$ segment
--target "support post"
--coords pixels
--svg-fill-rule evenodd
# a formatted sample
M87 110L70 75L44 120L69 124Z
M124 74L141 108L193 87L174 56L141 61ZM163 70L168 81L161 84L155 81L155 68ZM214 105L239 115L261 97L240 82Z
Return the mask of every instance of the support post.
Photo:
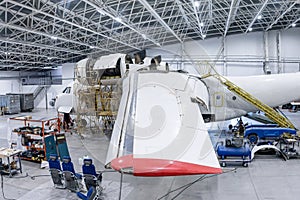
M271 70L269 64L270 64L269 61L269 47L268 38L269 40L268 36L268 32L264 31L263 34L264 50L264 57L263 70L265 74L271 74Z
M224 36L222 40L223 56L223 75L226 76L228 75L227 68L227 60L226 62L227 58L227 49L226 40L226 36Z
M180 43L181 45L181 59L180 70L184 69L184 42Z
M282 68L281 57L281 31L278 31L276 37L276 42L277 58L277 72L278 74L283 72Z
M45 90L45 100L46 106L46 110L48 110L48 102L47 93L48 91L46 90L48 90L46 86L44 86Z

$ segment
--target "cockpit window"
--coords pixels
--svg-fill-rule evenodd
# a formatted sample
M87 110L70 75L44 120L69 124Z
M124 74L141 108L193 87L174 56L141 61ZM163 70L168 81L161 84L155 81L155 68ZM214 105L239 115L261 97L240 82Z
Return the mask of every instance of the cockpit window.
M66 87L63 91L63 93L67 93L67 94L71 93L71 87Z

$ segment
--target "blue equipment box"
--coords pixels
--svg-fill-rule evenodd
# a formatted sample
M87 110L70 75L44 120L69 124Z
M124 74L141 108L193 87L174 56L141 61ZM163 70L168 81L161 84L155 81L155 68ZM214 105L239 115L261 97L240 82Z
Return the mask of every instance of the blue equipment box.
M218 156L224 159L226 157L249 157L251 160L251 151L249 147L249 146L235 147L228 147L221 145L219 145L217 149L217 152Z
M220 163L222 167L225 167L227 162L241 162L244 167L247 167L249 162L251 161L251 150L249 146L247 145L245 145L241 147L228 147L221 145L220 144L217 148L217 153L220 158L221 158ZM228 158L229 157L231 158Z

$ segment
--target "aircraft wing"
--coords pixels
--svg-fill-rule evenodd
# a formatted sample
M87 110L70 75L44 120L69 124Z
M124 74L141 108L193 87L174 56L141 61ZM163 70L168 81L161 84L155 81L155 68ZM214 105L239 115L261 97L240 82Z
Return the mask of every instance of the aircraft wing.
M137 176L170 176L183 175L206 174L214 174L222 172L207 131L199 106L204 106L208 101L208 92L206 86L198 79L190 77L185 74L170 72L166 73L162 72L141 71L131 72L123 82L123 92L116 122L114 128L107 156L106 165L118 171L122 171Z

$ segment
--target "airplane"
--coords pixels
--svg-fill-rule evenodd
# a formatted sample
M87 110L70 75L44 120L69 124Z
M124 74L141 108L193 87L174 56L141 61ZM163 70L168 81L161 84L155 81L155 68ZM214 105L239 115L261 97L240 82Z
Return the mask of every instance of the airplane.
M154 68L146 65L140 66L130 66L131 70L126 75L123 80L123 92L106 159L106 167L118 171L136 176L170 176L204 174L217 174L222 172L206 128L205 123L210 122L227 120L242 116L248 113L258 111L256 107L228 89L214 75L206 76L191 74L181 71L173 71L159 64ZM291 73L289 74L282 74L236 77L225 77L272 108L300 98L300 94L295 93L296 89L300 87L300 73Z
M76 63L75 70L76 77L74 82L72 82L66 86L62 93L58 94L55 99L55 108L58 112L75 113L77 112L77 102L78 100L75 94L78 88L82 90L88 89L89 87L93 87L96 85L93 83L98 83L102 76L123 76L126 70L126 54L122 54L116 53L118 54L113 54L105 56L102 56L97 59L90 58L86 58Z
M77 77L80 77L75 85L80 84L88 88L93 80L100 82L103 75L120 75L122 82L122 94L116 119L113 129L106 160L105 167L136 176L170 176L204 174L217 174L222 172L214 150L205 124L210 122L227 120L246 115L247 113L258 111L256 107L225 87L214 75L192 74L182 70L171 70L167 63L161 62L161 57L150 58L144 56L135 56L134 61L127 54L113 54L106 56L102 56L96 60L85 59L77 63ZM282 105L300 98L300 94L295 93L296 89L300 87L300 73L291 73L289 74L277 74L254 76L232 77L224 77L226 78L269 106L274 107ZM93 76L88 73L94 71ZM75 108L74 104L66 104L71 105Z
M73 111L74 111L75 107L76 107L75 102L75 97L73 93L74 92L73 89L74 82L73 81L67 85L60 94L56 95L57 96L53 99L52 100L52 105L54 105L56 110L59 112L65 113L69 113Z
M99 57L100 58L95 59L91 58L86 58L76 63L75 70L76 77L75 80L68 84L63 91L50 101L50 105L54 106L57 112L64 113L69 113L74 114L79 113L84 110L89 109L96 106L91 105L91 99L95 99L95 95L91 94L91 96L87 95L77 95L80 93L88 90L91 88L95 89L100 87L98 83L105 84L116 84L119 79L113 79L105 80L101 77L123 77L128 69L129 65L134 63L129 55L117 53ZM144 65L149 65L153 62L161 62L161 57L149 58L145 56L145 51L142 51L137 54L135 54L135 58L134 62L137 63L143 62Z
M100 98L97 103L95 99L99 97L99 93L95 94L95 90L98 90L102 87L98 84L116 84L119 79L114 79L104 80L103 77L122 77L126 71L129 63L132 64L131 57L128 61L128 55L118 53L109 55L103 56L96 59L92 58L86 58L76 63L75 72L76 77L75 80L68 84L64 90L48 103L56 108L57 113L71 114L75 119L76 125L85 128L88 124L90 128L96 124L104 125L102 124L111 124L112 119L106 118L103 119L99 113L99 109L106 107L102 103ZM139 56L136 56L135 62L139 62L141 56L145 62L150 64L151 59L147 58L144 58L144 52L140 52ZM107 104L112 105L113 103L118 104L118 102L110 102ZM110 134L104 133L110 136Z

